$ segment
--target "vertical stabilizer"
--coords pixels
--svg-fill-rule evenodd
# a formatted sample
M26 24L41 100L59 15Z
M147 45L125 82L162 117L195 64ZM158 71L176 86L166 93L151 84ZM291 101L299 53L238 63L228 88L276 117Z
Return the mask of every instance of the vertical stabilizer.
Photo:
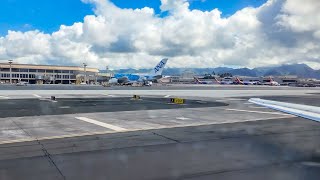
M194 79L197 84L201 84L202 83L198 78L194 76Z
M162 73L166 64L168 60L168 58L164 58L166 59L162 59L157 65L157 67L156 65L150 73L150 76L158 76L162 75Z
M220 82L215 76L214 78L215 82L218 82L216 83L221 84L221 80Z
M238 78L240 77L236 77L236 83L241 84L245 84Z

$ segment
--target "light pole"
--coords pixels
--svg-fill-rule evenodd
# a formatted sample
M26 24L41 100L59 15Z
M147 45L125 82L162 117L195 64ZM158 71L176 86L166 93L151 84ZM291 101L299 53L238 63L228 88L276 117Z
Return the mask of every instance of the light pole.
M87 64L85 63L83 63L84 69L84 80L87 85L87 78L86 75L87 77L86 70Z
M13 60L8 60L8 62L10 65L10 84L12 84L12 66Z

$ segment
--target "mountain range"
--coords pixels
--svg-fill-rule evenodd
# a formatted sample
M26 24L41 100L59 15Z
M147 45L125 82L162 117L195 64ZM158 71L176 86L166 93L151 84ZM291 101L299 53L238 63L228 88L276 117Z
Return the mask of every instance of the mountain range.
M284 65L272 67L260 67L252 69L246 68L230 68L226 67L208 68L165 68L163 74L166 75L180 75L187 71L192 72L196 75L202 75L215 73L216 74L231 73L232 75L245 76L251 76L255 77L264 76L278 76L295 75L301 78L315 78L320 79L320 70L316 70L312 68L305 64L291 64L287 65ZM151 69L121 69L119 70L115 70L112 72L117 73L131 74L136 73L147 73L151 71Z

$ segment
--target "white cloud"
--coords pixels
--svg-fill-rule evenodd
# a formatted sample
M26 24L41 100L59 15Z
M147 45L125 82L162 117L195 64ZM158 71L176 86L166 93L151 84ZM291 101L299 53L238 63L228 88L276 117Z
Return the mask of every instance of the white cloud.
M2 43L5 47L6 54L9 56L15 57L25 56L36 55L40 54L44 56L48 55L50 50L50 35L44 34L38 31L29 31L25 33L17 32L13 31L9 31L7 36L3 39Z
M19 32L9 31L8 35L0 38L0 59L12 58L20 62L26 62L58 64L80 64L85 61L91 66L103 68L107 65L112 68L124 68L129 67L138 68L153 67L160 58L167 57L171 59L168 65L172 67L210 67L223 65L230 66L246 66L253 67L286 63L306 63L315 67L320 67L320 10L320 1L316 0L270 0L260 7L256 8L248 7L240 10L228 18L221 17L221 13L217 8L210 11L190 10L188 0L161 0L161 10L169 12L167 17L158 17L152 8L147 7L140 9L122 9L117 7L108 0L81 0L85 3L93 4L95 15L87 15L82 22L77 22L70 26L61 25L59 30L49 35L38 31Z
M319 32L320 30L320 15L319 11L320 7L320 4L318 0L303 0L305 1L297 0L291 0L285 2L282 8L282 14L278 17L282 20L278 23L280 23L284 26L296 32L310 32L308 31Z

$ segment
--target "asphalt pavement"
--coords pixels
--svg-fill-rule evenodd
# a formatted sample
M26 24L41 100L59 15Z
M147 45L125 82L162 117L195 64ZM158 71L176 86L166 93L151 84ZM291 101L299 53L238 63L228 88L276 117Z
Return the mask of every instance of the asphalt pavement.
M205 94L206 90L196 90L192 91L180 90L154 90L154 93L146 90L140 91L142 100L131 100L131 95L137 93L129 90L109 91L65 91L3 91L0 97L1 116L0 121L0 179L142 179L277 179L291 179L295 180L306 179L316 180L320 179L320 127L319 123L290 115L255 105L246 101L251 97L260 97L301 104L318 105L319 96L316 91L278 90L255 90L256 96L248 94L254 90L228 90L232 92L217 91ZM185 105L171 104L168 100L178 94L182 97L193 96L188 98ZM52 101L48 98L52 95L56 95L57 99ZM290 95L275 96L285 92Z
M0 118L9 117L18 117L33 116L50 115L69 114L84 113L107 112L132 111L143 110L168 109L191 108L211 107L226 106L229 104L221 102L204 101L196 100L186 100L184 104L178 104L172 103L170 98L156 98L144 97L139 99L135 99L131 97L101 97L99 98L56 98L54 101L48 98L34 99L15 99L4 101L0 101L0 108L2 111L0 115Z
M25 143L18 143L1 146L2 152L2 159L0 163L2 179L109 179L267 179L291 179L299 179L318 180L320 176L320 158L319 145L320 128L317 123L297 118L275 119L267 121L258 121L239 123L185 127L106 134L57 139L32 141ZM12 157L3 158L4 151ZM22 157L28 155L30 157Z

